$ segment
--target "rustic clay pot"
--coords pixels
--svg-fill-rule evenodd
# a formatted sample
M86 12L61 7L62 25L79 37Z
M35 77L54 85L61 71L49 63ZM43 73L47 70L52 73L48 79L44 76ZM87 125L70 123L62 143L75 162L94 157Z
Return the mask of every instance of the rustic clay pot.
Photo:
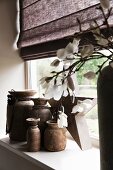
M34 102L34 106L32 108L32 112L31 110L32 117L37 118L37 119L40 118L40 122L38 124L39 130L40 128L41 136L41 143L43 147L43 140L45 128L47 127L46 121L52 119L52 115L50 109L51 108L47 106L47 100L44 98L32 98L33 102Z
M60 151L61 151L65 149L66 145L66 129L64 128L59 128L57 123L54 121L50 121L52 120L48 121L47 122L48 127L46 129L44 133L44 146L46 150L51 151L55 151L53 152Z
M6 133L9 133L9 136L11 140L21 141L25 141L26 139L26 134L28 126L27 127L26 119L30 117L31 117L31 112L33 105L33 101L29 98L38 92L34 91L35 90L26 90L24 91L9 91L10 94L8 96L7 113L7 120L6 124L7 128L6 129Z
M41 138L40 131L37 124L39 120L40 119L30 118L26 119L27 123L28 121L29 127L27 131L27 150L31 152L36 152L40 150L41 142Z

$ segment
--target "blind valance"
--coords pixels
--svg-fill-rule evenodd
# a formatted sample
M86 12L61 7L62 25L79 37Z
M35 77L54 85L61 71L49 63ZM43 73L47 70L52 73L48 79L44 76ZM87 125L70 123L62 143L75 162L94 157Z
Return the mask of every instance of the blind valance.
M77 20L77 18L81 21L82 25L82 29L86 30L89 26L89 24L92 20L101 18L101 12L95 8L99 6L99 0L92 0L94 1L86 0L20 0L20 33L17 45L20 50L21 57L25 60L55 56L56 55L56 51L57 49L65 47L70 40L69 36L73 36L75 32L79 32L79 26Z

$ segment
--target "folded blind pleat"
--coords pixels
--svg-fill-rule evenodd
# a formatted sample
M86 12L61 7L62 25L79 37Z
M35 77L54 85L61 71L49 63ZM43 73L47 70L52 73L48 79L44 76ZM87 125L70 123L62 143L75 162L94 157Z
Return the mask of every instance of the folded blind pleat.
M18 48L20 48L20 53L21 55L25 60L37 58L46 57L52 56L56 55L56 49L65 47L66 43L70 41L69 37L74 35L75 32L79 32L79 26L77 20L77 18L81 21L82 25L82 29L85 30L89 28L89 24L92 20L101 18L102 17L100 11L96 9L99 5L99 0L92 0L94 1L86 0L20 0L20 33L19 38L17 44ZM54 50L54 54L52 53L50 52ZM103 20L99 20L100 23ZM51 43L51 48L50 46Z
M34 1L33 3L30 3L26 8L25 4L26 0L22 1L22 3L23 8L21 9L24 11L23 14L24 21L23 28L24 30L29 29L33 27L39 26L52 21L56 20L74 13L85 9L93 5L98 4L95 1L92 3L89 1L88 0L86 4L86 0L85 1L81 0L47 0Z
M41 44L38 44L30 46L22 47L20 50L20 56L25 60L30 60L43 58L47 58L56 56L56 52L58 48L59 50L62 46L62 48L66 46L71 39L59 39L61 40L52 41Z
M22 9L28 8L30 6L38 2L39 1L41 0L23 0L22 3Z

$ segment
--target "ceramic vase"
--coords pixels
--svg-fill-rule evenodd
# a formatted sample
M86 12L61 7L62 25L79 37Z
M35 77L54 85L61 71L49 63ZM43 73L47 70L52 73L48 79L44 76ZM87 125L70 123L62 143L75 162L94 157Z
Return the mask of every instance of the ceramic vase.
M109 65L105 67L100 74L98 79L97 88L98 106L98 110L99 128L100 148L100 160L101 170L112 170L113 168L113 68Z
M49 151L53 151L55 152L64 150L66 146L66 129L64 128L59 128L57 123L55 122L57 121L55 121L49 120L51 121L47 121L47 127L44 133L44 145L45 149Z
M44 140L43 137L44 139L44 133L45 129L47 126L46 121L52 119L52 115L50 109L50 108L47 104L47 100L44 98L32 98L33 102L34 102L34 106L32 108L32 112L31 110L32 114L32 117L37 118L37 119L40 118L40 121L38 125L39 128L41 133L41 143L43 147Z
M39 119L31 118L26 119L27 123L28 121L29 127L27 131L27 151L34 152L36 152L40 150L41 142L41 138L40 129L39 129L37 124L38 124Z
M11 140L18 141L26 141L26 134L28 126L27 127L26 119L29 117L31 117L31 112L33 105L33 101L29 98L32 96L37 92L32 90L31 90L28 90L24 91L9 91L8 97L7 112L6 129L6 133L8 133Z

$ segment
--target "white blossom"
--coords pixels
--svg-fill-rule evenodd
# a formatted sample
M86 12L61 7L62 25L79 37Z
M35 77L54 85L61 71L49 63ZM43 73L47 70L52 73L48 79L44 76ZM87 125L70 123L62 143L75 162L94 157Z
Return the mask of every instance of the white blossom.
M79 104L75 105L72 109L72 113L83 112L84 110L84 109L81 104Z
M57 50L57 57L61 59L64 59L66 57L65 50L64 48L62 49Z
M74 53L78 53L78 49L79 43L80 40L74 38L72 43L70 42L65 48L61 49L60 48L57 52L57 56L60 60L61 59L65 61L65 59L70 59L70 60L75 58Z
M92 100L88 99L87 99L83 101L79 101L77 105L75 105L72 109L72 113L77 113L77 111L80 115L84 115L86 112L87 114L87 112L92 106Z
M56 84L54 84L54 79L50 82L48 87L47 88L45 92L45 98L49 99L54 98L55 100L59 100L64 94L66 97L66 93L63 92L67 91L67 83L66 79L65 81L62 85L61 81L62 77L58 77L57 81L56 79Z
M74 53L78 53L79 47L79 45L80 39L75 39L74 37L73 42L73 51Z
M68 96L68 91L66 90L64 90L63 96L66 97Z
M65 51L67 54L73 54L73 44L71 42L66 46Z
M59 128L63 128L68 126L67 117L67 115L61 111L59 111L59 117L57 121L58 125Z

